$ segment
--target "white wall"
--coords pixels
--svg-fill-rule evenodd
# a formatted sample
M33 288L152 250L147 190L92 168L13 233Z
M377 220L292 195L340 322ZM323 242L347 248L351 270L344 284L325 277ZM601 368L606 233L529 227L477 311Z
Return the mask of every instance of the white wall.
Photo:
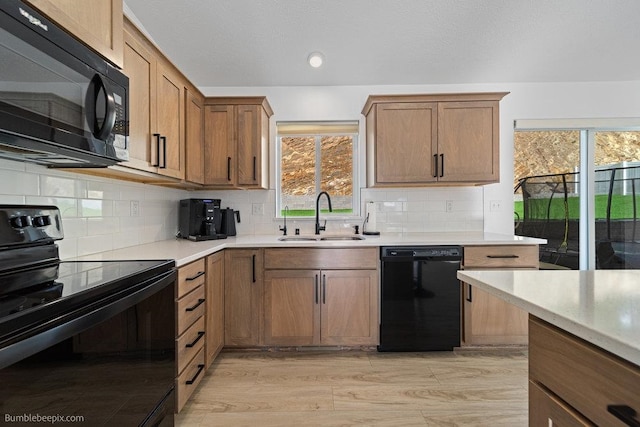
M443 211L436 211L416 224L416 215L410 210L418 205L410 203L409 198L418 201L441 200L442 189L402 190L390 190L373 195L380 190L363 190L363 203L369 197L402 204L393 206L394 214L391 218L378 215L378 224L387 220L391 230L414 231L427 231L437 224L449 224L448 228L476 229L478 222L477 211L481 212L482 228L486 231L513 234L513 220L513 123L514 119L549 118L583 118L640 117L640 81L625 82L541 83L526 83L389 86L306 87L206 87L200 88L206 96L222 96L263 95L267 97L275 113L271 122L302 120L361 120L361 135L364 135L364 120L360 113L368 95L376 94L471 92L483 92L504 91L511 92L501 101L501 119L500 136L501 140L500 183L480 187L481 197L477 196L478 188L468 187L454 189L453 193L459 209L450 221ZM489 211L490 201L498 201L501 208L497 211ZM209 192L211 196L220 196L221 192ZM361 171L364 172L364 159L361 159ZM252 221L253 217L246 215L248 223ZM261 217L259 223L269 222Z

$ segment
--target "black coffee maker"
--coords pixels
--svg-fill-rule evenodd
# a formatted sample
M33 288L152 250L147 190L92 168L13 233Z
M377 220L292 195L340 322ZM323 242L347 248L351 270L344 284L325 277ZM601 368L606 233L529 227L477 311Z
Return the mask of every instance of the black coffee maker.
M179 218L179 235L183 238L195 241L223 239L228 236L221 232L222 224L222 213L220 207L221 199L185 199L180 201Z

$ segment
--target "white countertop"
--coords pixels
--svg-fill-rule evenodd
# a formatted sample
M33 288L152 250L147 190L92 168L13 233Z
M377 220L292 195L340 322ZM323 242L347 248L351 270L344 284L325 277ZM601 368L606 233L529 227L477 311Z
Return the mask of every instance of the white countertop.
M446 233L407 233L403 234L385 233L380 236L364 236L364 240L350 241L280 241L281 235L258 235L230 237L226 239L194 242L183 239L166 240L83 256L73 259L80 260L138 260L161 259L175 259L177 266L182 266L203 257L227 248L286 247L366 247L424 245L456 245L539 244L546 243L543 239L477 232L450 232ZM322 234L322 236L336 236L329 234ZM303 236L288 236L292 237L305 237Z
M546 271L522 270L524 271L458 271L458 278L515 305L544 320L618 356L640 366L640 270Z

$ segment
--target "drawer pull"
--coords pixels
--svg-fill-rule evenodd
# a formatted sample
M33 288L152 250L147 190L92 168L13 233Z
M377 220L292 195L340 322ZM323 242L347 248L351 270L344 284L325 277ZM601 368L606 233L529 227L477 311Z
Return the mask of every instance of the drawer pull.
M636 417L637 413L634 409L626 405L608 405L607 408L608 412L612 414L628 426L633 427L640 427L640 421Z
M468 296L466 297L466 301L470 302L471 304L472 300L472 287L469 283L468 286Z
M520 257L517 255L487 255L487 258L498 259L516 259Z
M187 281L191 281L195 280L200 277L204 275L206 273L203 271L199 271L195 276L189 277L186 278Z
M194 347L197 343L205 334L205 332L203 331L199 331L198 334L197 338L192 342L188 344L185 345L186 348L190 348Z
M188 385L194 384L196 380L204 368L206 366L203 364L199 364L198 367L198 369L195 375L191 380L187 380L186 383Z
M198 307L205 302L205 299L201 299L203 298L199 299L198 300L198 301L194 306L186 308L185 310L186 312L190 312L194 311Z

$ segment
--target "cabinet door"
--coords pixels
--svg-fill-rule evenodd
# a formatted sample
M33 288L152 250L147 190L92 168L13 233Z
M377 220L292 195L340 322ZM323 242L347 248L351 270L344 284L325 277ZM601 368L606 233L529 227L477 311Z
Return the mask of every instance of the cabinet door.
M265 272L265 345L311 345L320 343L320 321L319 288L320 272L316 270L274 270Z
M104 57L120 68L123 66L123 0L93 0L88 8L86 0L26 0L33 6Z
M156 58L150 51L131 34L125 31L124 58L124 67L123 72L129 77L129 161L124 163L124 165L141 170L156 172L157 168L151 166L152 118L152 107L155 103L156 71Z
M155 128L161 139L159 145L156 140L152 145L155 151L159 148L161 152L155 152L154 160L159 163L158 173L163 175L181 179L184 178L184 147L182 135L182 125L184 117L183 100L184 82L164 63L159 61L157 65L156 120Z
M463 284L464 312L463 340L465 345L479 345L492 344L496 345L519 344L526 344L528 340L528 312L491 295L484 291L468 284Z
M237 141L237 182L239 186L255 188L266 188L266 183L262 183L263 168L262 155L269 155L266 148L268 139L268 126L264 126L267 119L266 114L260 105L240 105L236 107Z
M375 345L378 341L378 283L376 270L356 270L350 271L330 270L321 272L321 343L327 345Z
M439 181L454 182L499 182L499 110L497 101L474 101L472 102L438 102L438 154L440 161Z
M417 183L432 182L436 181L435 161L437 134L437 103L385 103L376 106L376 126L375 161L376 183L380 184Z
M235 150L235 130L234 107L229 105L213 105L205 107L205 143L204 147L205 167L205 185L227 186L231 187L235 185L236 179L234 162L236 158L234 154Z
M205 357L207 366L209 366L220 351L224 345L224 296L225 292L224 283L225 278L224 252L219 252L206 257L206 310L205 314L206 318L206 341L205 345L206 351Z
M204 148L204 126L203 119L204 113L203 100L199 95L192 92L193 91L185 90L185 115L186 137L185 146L186 154L185 177L187 181L200 184L204 184L204 158L203 154Z
M263 251L259 249L233 249L225 251L225 346L252 346L261 345L263 310Z

